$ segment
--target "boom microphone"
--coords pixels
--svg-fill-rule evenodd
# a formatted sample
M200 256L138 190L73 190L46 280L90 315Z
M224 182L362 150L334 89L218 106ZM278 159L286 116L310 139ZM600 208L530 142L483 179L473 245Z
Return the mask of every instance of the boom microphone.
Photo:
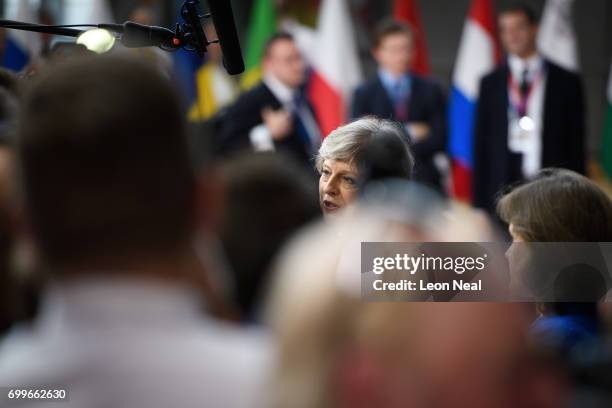
M198 14L198 6L201 0L186 0L181 9L182 23L176 23L175 31L162 27L143 25L128 21L123 24L40 25L0 19L0 27L28 31L47 33L75 37L82 35L86 31L73 29L73 27L93 27L107 30L118 34L121 41L125 46L130 48L156 46L168 51L182 49L195 52L203 59L208 46L217 41L222 49L224 67L231 76L244 72L245 68L230 0L208 0L210 10L210 14L202 16ZM218 36L218 40L209 41L206 37L201 20L211 16Z
M235 75L244 72L245 67L234 19L230 0L208 0L210 11L219 41L223 56L223 62L226 69L230 75Z

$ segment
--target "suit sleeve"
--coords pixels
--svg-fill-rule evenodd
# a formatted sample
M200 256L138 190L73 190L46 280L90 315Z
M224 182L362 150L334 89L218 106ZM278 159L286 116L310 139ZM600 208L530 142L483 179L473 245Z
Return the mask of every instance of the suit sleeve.
M480 83L479 99L477 105L474 125L473 154L472 185L472 202L475 207L490 209L490 197L488 197L488 163L489 157L487 145L488 138L486 137L487 121L488 115L486 111L488 104L487 100L489 93L485 78Z
M227 152L251 148L251 144L249 136L251 130L256 126L261 123L260 110L258 106L250 100L246 99L240 99L228 108L223 117L219 137L223 152Z
M369 112L367 102L367 93L364 87L358 87L355 91L353 95L353 100L351 110L351 118L354 119L359 118L365 115Z
M425 158L429 158L437 153L446 151L447 139L447 120L445 98L441 89L437 84L431 84L430 100L429 103L431 107L431 115L428 121L431 130L429 136L425 139L413 145L413 149L417 157Z
M568 99L571 103L568 114L570 118L570 153L569 155L570 159L569 168L584 175L586 168L586 144L585 104L582 81L580 77L576 75L572 81L571 94Z

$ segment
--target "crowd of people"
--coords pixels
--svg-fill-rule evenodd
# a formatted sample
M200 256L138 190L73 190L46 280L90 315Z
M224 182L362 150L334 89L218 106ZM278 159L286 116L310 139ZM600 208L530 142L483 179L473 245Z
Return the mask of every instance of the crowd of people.
M382 407L608 407L612 402L612 311L605 302L612 282L608 269L612 236L612 199L584 175L584 127L579 78L539 57L535 48L536 18L521 5L500 14L501 37L509 54L508 63L483 79L477 119L475 197L478 210L452 200L446 195L439 157L446 145L445 101L436 82L408 73L413 44L410 29L398 22L384 22L376 32L373 53L380 70L355 92L352 121L323 136L302 88L307 73L294 37L281 31L270 38L263 55L263 81L213 118L214 143L196 144L178 93L160 67L137 55L73 55L43 66L24 79L4 71L0 77L0 392L0 407L35 406L41 402L8 396L11 390L66 389L68 396L58 407ZM506 288L520 302L463 302L364 301L360 246L365 242L502 242L510 237ZM567 266L547 283L547 262L574 244L588 244L581 254L586 261ZM538 244L557 244L537 252Z

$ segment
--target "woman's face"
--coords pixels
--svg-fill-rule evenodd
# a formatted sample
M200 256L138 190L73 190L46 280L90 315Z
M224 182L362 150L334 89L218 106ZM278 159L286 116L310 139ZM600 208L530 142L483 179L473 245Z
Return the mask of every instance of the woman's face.
M334 215L341 209L355 200L358 191L357 186L357 181L358 173L356 167L344 161L332 160L325 160L322 167L319 183L319 196L321 209L326 217Z

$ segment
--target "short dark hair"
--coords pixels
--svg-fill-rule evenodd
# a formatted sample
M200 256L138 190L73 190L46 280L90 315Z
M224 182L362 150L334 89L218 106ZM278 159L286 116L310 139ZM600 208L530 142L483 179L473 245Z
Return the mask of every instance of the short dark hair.
M18 125L18 155L25 206L32 226L35 242L44 261L51 267L80 266L99 261L120 262L143 255L161 256L176 252L185 245L191 235L195 181L188 154L184 120L178 97L168 80L153 68L131 58L112 56L88 56L58 63L40 73L26 91Z
M320 208L317 198L316 183L313 183L312 175L293 160L279 152L273 153L251 153L239 155L224 163L220 168L226 187L226 202L224 220L219 232L219 237L232 272L234 274L235 288L234 294L236 302L247 316L253 316L262 297L265 286L268 282L270 266L282 247L295 232L309 222L320 216ZM260 239L265 234L266 239Z
M18 76L9 70L4 68L0 68L0 88L5 89L13 95L16 96L18 95L19 85L20 81Z
M263 52L264 57L268 56L271 49L277 42L282 41L289 41L294 42L295 40L292 34L285 31L277 31L270 36L266 41L264 45Z
M374 31L373 42L374 48L379 47L385 38L392 35L401 34L408 35L411 39L413 36L413 31L411 27L407 24L393 19L385 19L377 25Z
M502 9L502 11L498 14L501 15L507 13L521 13L525 15L528 21L531 25L535 25L539 23L539 17L535 10L529 5L523 2L515 2L509 6Z

